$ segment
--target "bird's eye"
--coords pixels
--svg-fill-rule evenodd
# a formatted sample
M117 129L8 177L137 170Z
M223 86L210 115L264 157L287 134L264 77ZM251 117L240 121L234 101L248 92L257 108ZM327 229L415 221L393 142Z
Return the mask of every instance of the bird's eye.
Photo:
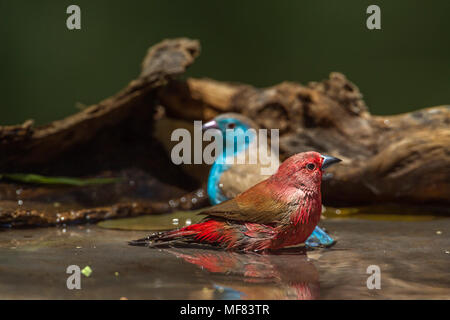
M316 166L314 163L308 163L306 167L307 167L307 169L312 171L313 170L317 167Z
M227 128L230 129L234 129L236 125L234 124L236 123L229 123L228 125L227 123Z

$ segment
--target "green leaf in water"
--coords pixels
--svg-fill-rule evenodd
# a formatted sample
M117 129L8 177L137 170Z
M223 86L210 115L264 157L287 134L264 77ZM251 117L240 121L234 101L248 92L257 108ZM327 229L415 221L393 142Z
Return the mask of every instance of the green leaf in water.
M33 184L39 184L62 185L80 186L110 184L120 181L120 178L88 178L84 179L67 177L51 177L34 174L10 173L12 174L0 174L0 179L6 179L18 182Z
M81 273L82 273L87 277L89 277L92 273L93 272L91 268L88 266L86 266L82 271L81 269Z

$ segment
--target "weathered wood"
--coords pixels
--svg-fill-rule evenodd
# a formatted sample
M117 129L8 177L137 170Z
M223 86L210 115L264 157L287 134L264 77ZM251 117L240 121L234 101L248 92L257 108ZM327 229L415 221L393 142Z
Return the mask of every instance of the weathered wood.
M299 84L287 82L268 88L260 89L245 85L220 82L214 80L189 78L185 81L173 81L158 91L159 97L170 116L191 120L196 119L209 120L213 115L223 112L239 112L253 119L260 127L280 129L280 152L283 158L298 152L313 150L338 157L344 160L342 164L329 170L333 178L324 182L324 203L336 205L351 205L386 202L417 204L450 205L450 106L442 106L394 116L375 116L370 114L358 88L339 73L331 73L329 78L321 82L313 82L305 86Z
M139 77L118 93L69 117L35 128L30 120L21 125L0 127L0 173L22 172L58 176L117 176L123 178L122 182L112 185L77 188L20 185L16 183L0 182L0 224L17 226L26 225L41 225L91 221L107 218L130 216L139 214L167 212L186 205L178 201L168 202L172 198L179 198L199 184L188 176L178 167L173 165L162 146L153 136L154 121L159 117L155 90L185 71L199 53L201 48L197 40L183 39L166 40L150 48L143 62L142 71ZM201 205L203 197L196 197L195 205Z
M192 64L201 49L197 40L183 39L166 40L149 49L142 66L142 72L138 79L131 81L128 86L115 95L64 119L56 121L44 126L33 128L32 121L27 121L22 125L0 127L0 171L38 170L50 167L49 163L68 152L80 146L97 144L100 149L104 148L102 138L106 135L111 144L119 141L111 141L111 137L120 139L127 135L154 142L151 136L156 103L154 95L155 89L166 84L168 80L184 72L187 67ZM65 162L63 172L71 166ZM85 169L92 170L92 162ZM74 157L66 157L68 161Z

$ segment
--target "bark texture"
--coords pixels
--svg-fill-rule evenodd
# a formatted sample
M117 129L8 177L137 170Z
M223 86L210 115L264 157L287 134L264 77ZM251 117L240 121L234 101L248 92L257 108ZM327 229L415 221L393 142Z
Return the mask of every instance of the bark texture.
M387 202L414 204L449 205L450 201L450 106L441 106L393 116L375 116L370 113L358 88L341 73L331 73L328 79L321 82L312 82L305 86L300 84L288 82L262 89L247 85L221 82L209 79L188 79L184 81L173 81L159 90L159 98L170 116L191 120L196 119L208 120L221 112L239 112L253 119L261 128L280 129L280 152L284 158L299 152L313 150L338 157L344 160L341 165L330 168L329 178L323 183L324 204L341 205L354 205Z
M100 219L166 212L178 208L195 197L198 206L205 197L201 192L200 197L195 193L184 197L185 201L168 201L181 197L197 187L198 183L171 162L160 142L153 138L154 123L160 115L157 106L156 90L165 85L173 78L183 73L200 53L199 41L182 38L164 41L150 48L143 62L140 76L117 94L64 119L36 128L30 120L21 125L0 127L0 173L32 173L52 176L99 177L120 177L121 182L109 185L82 187L62 187L36 186L0 181L0 224L9 226L42 225L92 221Z

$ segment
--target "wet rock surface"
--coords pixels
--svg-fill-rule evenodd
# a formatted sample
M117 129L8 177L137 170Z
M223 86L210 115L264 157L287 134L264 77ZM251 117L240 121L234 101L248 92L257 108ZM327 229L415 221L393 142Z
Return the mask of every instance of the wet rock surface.
M352 218L342 219L326 219L322 224L338 242L332 249L320 249L306 252L301 248L291 248L267 255L233 253L196 247L152 249L128 246L126 241L146 236L148 231L133 231L106 229L93 225L31 229L0 229L0 299L249 299L447 299L450 295L450 218L441 218L425 221L371 221ZM89 277L81 274L81 290L69 290L65 284L70 275L65 272L69 265L77 265L82 269L88 266L93 270ZM381 290L369 290L365 284L370 275L366 272L369 265L378 265L381 271Z

